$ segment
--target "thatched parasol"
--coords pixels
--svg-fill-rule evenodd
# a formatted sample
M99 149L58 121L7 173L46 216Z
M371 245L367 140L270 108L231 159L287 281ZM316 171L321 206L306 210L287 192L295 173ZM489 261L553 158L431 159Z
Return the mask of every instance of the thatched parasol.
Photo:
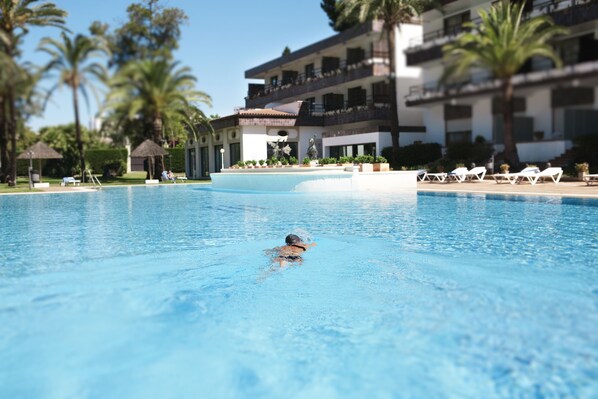
M17 157L17 159L30 159L30 169L32 169L32 159L39 159L39 163L40 183L41 181L42 164L41 161L43 159L62 159L63 156L43 142L40 141L33 145L28 148Z
M151 180L153 177L153 158L156 156L161 156L168 155L167 151L163 148L151 140L147 139L132 151L130 157L133 158L148 158L148 162L150 178Z

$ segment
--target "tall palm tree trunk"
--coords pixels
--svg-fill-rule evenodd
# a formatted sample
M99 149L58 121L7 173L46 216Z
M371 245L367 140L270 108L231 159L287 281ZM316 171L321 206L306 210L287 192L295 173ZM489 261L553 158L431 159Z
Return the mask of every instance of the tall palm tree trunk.
M153 139L156 144L162 146L162 133L163 123L161 114L155 114L153 121ZM155 176L160 176L164 169L164 165L163 158L162 156L162 162L155 162L155 156L153 162L154 166L154 170Z
M76 87L72 87L73 95L73 106L74 108L75 122L76 140L79 153L81 174L82 179L84 179L85 171L85 163L83 143L81 131L79 112L78 105L78 96Z
M398 105L396 83L396 73L395 50L395 27L394 25L387 28L387 42L389 58L389 68L390 72L389 81L389 86L391 100L390 113L390 124L392 148L392 165L395 170L399 167L399 136L400 138L399 124Z
M16 186L17 182L17 130L16 115L14 95L14 89L11 85L8 89L8 96L7 101L8 105L7 126L8 127L7 132L10 138L11 146L9 157L10 158L9 177L8 185Z
M505 150L505 161L513 167L518 168L519 162L516 145L514 140L513 109L513 85L510 77L503 79L502 85L503 111L503 131Z
M0 183L6 183L8 176L9 159L8 152L7 123L6 112L6 102L4 101L4 97L0 96Z

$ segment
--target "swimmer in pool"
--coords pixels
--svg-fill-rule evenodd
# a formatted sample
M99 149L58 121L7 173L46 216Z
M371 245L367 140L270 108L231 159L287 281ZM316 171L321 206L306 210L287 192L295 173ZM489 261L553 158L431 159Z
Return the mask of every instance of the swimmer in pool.
M288 262L297 263L301 263L303 259L302 258L303 253L307 251L310 248L316 245L316 243L304 243L300 237L293 234L289 234L285 239L286 245L284 246L275 248L275 252L276 250L278 255L274 260L279 262L280 266L284 266Z

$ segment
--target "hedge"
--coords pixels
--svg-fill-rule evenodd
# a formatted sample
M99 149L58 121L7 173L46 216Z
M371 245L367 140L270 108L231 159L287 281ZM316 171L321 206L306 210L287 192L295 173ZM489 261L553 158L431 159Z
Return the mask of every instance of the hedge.
M165 160L165 164L167 168L169 168L172 172L179 173L185 172L185 157L184 148L170 148L166 151L170 154Z
M124 148L120 148L116 149L105 149L87 150L85 153L85 159L88 166L92 171L92 173L98 174L100 173L106 176L120 176L126 172L127 155L127 150Z
M416 144L400 147L398 155L398 165L400 166L411 167L423 165L438 159L442 157L441 149L441 145L437 143L426 143L424 144ZM386 147L382 149L381 155L387 159L392 161L392 147Z

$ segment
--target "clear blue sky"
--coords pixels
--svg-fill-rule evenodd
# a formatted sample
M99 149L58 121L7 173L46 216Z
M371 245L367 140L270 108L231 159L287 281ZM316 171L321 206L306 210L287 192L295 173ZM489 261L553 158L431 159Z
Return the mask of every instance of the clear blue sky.
M182 65L190 67L197 78L197 88L212 96L213 107L201 106L207 114L229 115L235 106L243 106L249 80L244 79L244 71L280 56L285 46L289 46L292 51L333 35L334 31L328 25L328 18L320 7L320 0L199 1L195 0L162 0L163 6L183 8L189 18L188 24L183 27L180 48L175 55ZM113 27L126 19L126 6L137 1L127 0L52 0L56 5L68 12L67 27L74 33L88 33L88 28L95 19L108 23ZM43 126L73 122L72 102L68 92L64 90L55 94L41 118L32 118L29 123L35 130ZM41 37L46 36L58 37L59 31L53 28L33 29L26 38L24 59L38 64L47 62L47 55L35 51ZM89 113L85 104L81 103L82 120L86 125L98 107L91 97ZM45 86L50 86L50 82L45 82Z

